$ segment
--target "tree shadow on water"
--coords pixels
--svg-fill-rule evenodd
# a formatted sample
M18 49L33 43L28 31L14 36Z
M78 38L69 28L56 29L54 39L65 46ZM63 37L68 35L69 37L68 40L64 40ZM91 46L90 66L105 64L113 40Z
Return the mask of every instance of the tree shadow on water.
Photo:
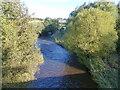
M67 75L63 76L47 77L39 78L36 80L31 81L22 83L12 83L6 84L7 86L5 87L4 85L4 88L97 88L97 84L91 80L89 76L85 73L81 74Z

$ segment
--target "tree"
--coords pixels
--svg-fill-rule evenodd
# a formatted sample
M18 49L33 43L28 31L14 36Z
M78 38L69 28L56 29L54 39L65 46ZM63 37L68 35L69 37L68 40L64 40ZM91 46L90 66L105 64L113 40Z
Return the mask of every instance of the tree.
M6 18L13 18L11 19L15 18L13 19L20 18L27 16L25 15L28 14L28 11L24 4L20 4L20 0L15 1L17 0L10 1L8 0L4 0L4 2L2 2L2 8L1 8L3 12L3 14L4 14Z
M111 12L114 17L117 18L118 16L117 10L118 12L117 7L114 2L111 2L107 0L99 0L101 1L94 2L94 8L98 8L104 11Z
M118 38L119 36L118 40L117 45L117 51L120 52L120 7L120 3L119 1L117 6L118 10L118 16L116 24L116 29L118 33Z
M96 8L97 8L104 11L111 12L114 17L116 18L118 15L117 11L117 7L114 2L111 2L107 0L100 0L93 3L90 3L86 5L86 3L85 3L78 8L77 8L73 11L70 13L70 17L74 16L74 18L77 14L78 13L84 11L85 9Z
M115 52L116 52L116 43L118 38L116 30L114 29L115 27L115 19L112 14L112 13L100 10L100 9L93 8L91 9L87 9L82 12L80 12L74 17L72 17L71 21L70 21L66 32L64 35L64 46L69 50L74 53L80 58L79 61L86 65L90 72L94 77L94 79L98 84L102 88L117 88L118 86L118 77L117 72L118 74L118 69L116 68L116 69L110 66L109 62L113 62L112 63L116 61L117 62L117 60L109 58L108 57ZM118 64L116 63L115 63L115 66ZM112 64L113 65L114 67L114 64Z
M87 56L87 58L99 56L99 57L103 56L102 57L107 55L112 52L115 51L115 47L116 45L115 43L117 39L117 34L115 30L114 31L115 24L115 20L112 16L110 12L100 11L102 10L96 9L87 9L89 10L85 10L82 12L77 14L77 16L73 18L69 24L67 34L66 32L64 36L65 42L65 46L72 51L78 54L78 56L85 57Z
M75 17L77 14L77 13L81 12L85 9L86 5L86 3L84 3L84 4L80 6L75 8L75 10L71 12L69 16L71 17Z
M19 2L11 2L5 1L0 4L1 12L4 14L0 16L1 20L2 36L2 63L3 65L2 70L3 68L2 72L3 76L2 74L3 85L7 84L8 83L13 83L24 82L35 79L34 78L34 74L36 71L37 65L41 62L43 61L42 57L43 56L38 53L39 51L39 49L35 49L34 46L35 43L38 36L35 30L36 28L30 25L32 24L28 23L31 21L31 17L28 15L27 11L29 11L25 8L24 10L24 5ZM14 7L16 8L13 8Z
M44 24L41 22L40 21L38 22L32 21L34 22L30 21L32 22L28 22L31 24L31 28L33 28L33 27L37 29L35 30L38 35L40 35L43 29L44 30L45 29Z
M44 20L44 23L43 23L45 27L43 31L42 30L42 35L48 35L49 31L52 35L56 30L60 29L59 28L59 24L58 19L52 19L48 17Z

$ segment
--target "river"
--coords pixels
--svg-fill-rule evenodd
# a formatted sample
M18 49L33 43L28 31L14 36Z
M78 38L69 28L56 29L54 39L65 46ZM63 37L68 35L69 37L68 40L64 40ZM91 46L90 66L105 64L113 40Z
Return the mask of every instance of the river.
M44 63L38 67L41 69L39 70L35 73L35 78L36 78L33 83L30 84L28 88L96 88L97 86L97 84L91 79L91 75L87 72L87 70L84 65L80 64L77 59L77 57L73 54L69 52L65 49L59 45L55 43L56 42L49 37L40 37L42 38L38 38L36 45L41 48L40 54L41 52L44 56Z

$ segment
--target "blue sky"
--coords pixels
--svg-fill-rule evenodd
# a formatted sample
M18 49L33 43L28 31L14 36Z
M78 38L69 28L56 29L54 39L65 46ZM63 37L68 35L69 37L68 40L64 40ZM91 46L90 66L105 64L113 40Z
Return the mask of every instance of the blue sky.
M97 0L22 0L28 8L29 12L29 14L35 13L36 14L32 16L34 17L43 18L47 17L56 18L62 17L60 18L67 18L69 17L69 13L73 11L74 10L76 6L80 6L81 5L85 2L93 2ZM117 2L120 0L109 0L112 1Z

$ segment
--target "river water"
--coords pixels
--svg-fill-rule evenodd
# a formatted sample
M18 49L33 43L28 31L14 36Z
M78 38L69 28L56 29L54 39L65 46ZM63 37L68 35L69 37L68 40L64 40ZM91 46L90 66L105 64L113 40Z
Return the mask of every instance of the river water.
M60 45L56 44L54 40L53 40L49 37L43 37L39 38L36 44L37 46L41 48L40 54L41 52L44 56L44 63L38 67L41 69L37 71L35 75L36 80L32 81L34 82L30 84L28 88L96 88L97 86L97 84L92 80L90 75L87 71L87 70L83 65L78 62L77 57L73 54L72 54L62 47Z

